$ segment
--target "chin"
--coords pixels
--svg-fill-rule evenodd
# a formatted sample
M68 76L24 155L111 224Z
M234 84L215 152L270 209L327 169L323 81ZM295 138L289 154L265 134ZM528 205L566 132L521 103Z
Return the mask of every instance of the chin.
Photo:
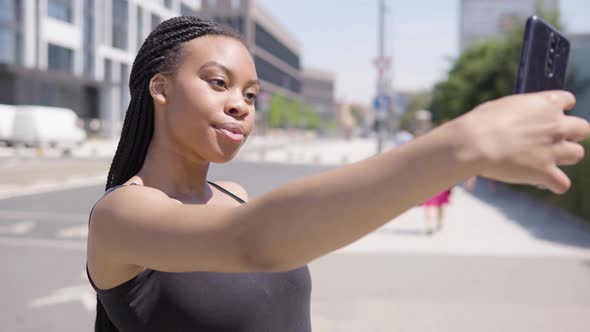
M224 149L220 146L219 148L213 156L210 161L216 163L226 163L234 159L238 152L239 152L240 148L228 148Z

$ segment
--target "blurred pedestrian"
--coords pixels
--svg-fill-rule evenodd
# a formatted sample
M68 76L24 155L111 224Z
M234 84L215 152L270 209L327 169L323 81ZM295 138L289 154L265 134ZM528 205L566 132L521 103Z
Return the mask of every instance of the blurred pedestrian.
M559 194L570 188L569 180L556 164L576 164L582 156L578 141L590 135L590 127L586 121L562 113L576 101L570 93L558 91L512 96L490 101L406 144L371 158L314 176L287 183L249 202L247 192L237 183L207 181L210 163L230 162L253 130L255 100L260 88L254 62L246 46L235 32L219 25L190 16L181 16L164 21L150 33L135 58L129 81L131 96L118 147L107 178L106 192L90 212L87 251L87 275L98 296L95 331L311 331L310 308L311 280L307 264L313 260L358 240L438 192L477 174L500 180L544 186Z
M428 235L432 235L436 231L442 231L443 226L445 207L450 201L451 189L447 189L439 193L427 200L420 205L424 208L425 214L425 233ZM435 219L436 223L434 226L432 220Z

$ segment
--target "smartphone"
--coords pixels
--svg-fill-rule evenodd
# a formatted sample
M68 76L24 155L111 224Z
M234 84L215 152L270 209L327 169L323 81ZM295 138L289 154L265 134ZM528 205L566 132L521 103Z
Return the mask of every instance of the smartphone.
M522 44L520 61L515 88L515 93L525 93L558 89L563 89L564 87L570 50L570 42L562 33L540 18L536 16L532 16L527 19Z

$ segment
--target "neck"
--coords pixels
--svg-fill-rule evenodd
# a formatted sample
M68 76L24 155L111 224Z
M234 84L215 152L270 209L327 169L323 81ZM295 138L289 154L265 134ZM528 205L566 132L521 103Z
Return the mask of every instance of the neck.
M189 155L183 151L178 145L172 144L163 144L162 140L158 139L155 132L143 165L137 176L143 181L143 185L158 189L165 193L171 198L187 203L206 203L212 196L212 192L206 181L210 162L201 158L196 155Z

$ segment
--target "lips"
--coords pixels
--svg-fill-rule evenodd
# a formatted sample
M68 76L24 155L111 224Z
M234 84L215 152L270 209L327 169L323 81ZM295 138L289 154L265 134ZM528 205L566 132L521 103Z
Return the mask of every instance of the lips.
M242 142L245 138L245 129L240 124L234 123L224 123L222 124L213 125L212 127L222 134L227 138L235 142Z

